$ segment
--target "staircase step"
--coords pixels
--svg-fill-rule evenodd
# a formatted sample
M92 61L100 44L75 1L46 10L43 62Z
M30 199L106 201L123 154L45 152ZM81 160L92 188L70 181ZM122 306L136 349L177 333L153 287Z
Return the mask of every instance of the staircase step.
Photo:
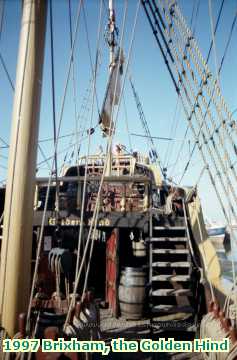
M155 226L154 225L153 230L186 230L186 227L184 226Z
M183 261L177 262L164 262L158 261L160 262L153 262L152 265L154 267L167 267L178 268L176 267L189 268L191 266L190 262L181 262Z
M153 237L149 240L152 242L162 241L167 242L187 242L187 237L176 237L172 238L162 237Z
M156 275L152 277L152 281L165 281L182 282L188 281L190 280L190 276L188 275L173 275L163 274L161 275Z
M151 253L158 254L189 254L189 250L187 249L155 249L151 251L153 252Z
M183 289L160 289L152 291L152 296L192 296L192 293L190 289L185 289L181 288Z
M153 313L164 313L168 314L181 313L194 313L194 309L190 306L185 306L169 305L165 305L161 304L163 305L157 305L152 307L152 309L151 309Z

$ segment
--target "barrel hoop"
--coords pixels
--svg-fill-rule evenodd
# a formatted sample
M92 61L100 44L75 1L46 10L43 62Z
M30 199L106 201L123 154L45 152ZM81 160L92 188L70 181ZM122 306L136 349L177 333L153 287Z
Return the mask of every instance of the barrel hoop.
M128 285L121 283L120 282L120 286L124 286L126 288L131 288L129 287L134 288L145 288L145 284L141 285Z
M129 302L123 301L119 299L119 302L124 304L133 305L143 305L143 302L138 302L140 303L135 302L137 303L133 302Z
M127 268L123 268L122 271L130 273L135 272L144 272L144 270L140 268L126 267Z
M127 274L126 273L122 273L123 276L127 278L146 278L146 275L142 274L139 275L139 274L131 276L132 275L126 276Z

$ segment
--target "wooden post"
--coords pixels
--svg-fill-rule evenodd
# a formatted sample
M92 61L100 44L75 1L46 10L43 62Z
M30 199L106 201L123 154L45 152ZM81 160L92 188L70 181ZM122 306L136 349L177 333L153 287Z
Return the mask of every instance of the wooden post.
M37 149L42 78L46 23L47 0L23 0L23 6L16 81L12 120L11 139L9 153L8 173L4 214L4 220L3 239L1 253L0 284L0 302L1 324L11 337L17 330L18 314L27 311L31 281L31 262L33 223L33 213Z
M119 228L114 228L108 237L106 243L106 301L109 305L113 316L118 317L118 295L119 273L119 254L118 256L119 248L119 237L120 235Z

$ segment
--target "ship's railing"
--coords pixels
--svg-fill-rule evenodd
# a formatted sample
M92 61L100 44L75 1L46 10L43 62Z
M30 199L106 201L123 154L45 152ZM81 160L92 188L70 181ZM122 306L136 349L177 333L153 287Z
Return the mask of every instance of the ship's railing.
M105 212L143 212L148 210L150 202L150 192L151 180L149 177L136 175L136 176L121 175L118 179L117 175L105 177L100 197L100 211ZM81 208L84 177L80 176L74 176L72 177L66 177L58 178L59 194L59 210L67 210L71 212L79 211ZM90 212L94 211L100 182L100 176L89 177L87 181L85 201L85 211ZM38 178L37 180L35 200L35 210L39 211L43 209L46 196L48 178ZM55 210L55 204L56 184L53 182L50 189L48 210Z
M112 154L111 165L111 175L117 176L126 175L130 176L134 174L135 163L148 164L148 158L141 154L137 154L136 156L120 154ZM88 157L81 157L79 160L79 166L87 164L88 173L91 175L95 175L102 174L104 166L106 159L105 155L91 155Z

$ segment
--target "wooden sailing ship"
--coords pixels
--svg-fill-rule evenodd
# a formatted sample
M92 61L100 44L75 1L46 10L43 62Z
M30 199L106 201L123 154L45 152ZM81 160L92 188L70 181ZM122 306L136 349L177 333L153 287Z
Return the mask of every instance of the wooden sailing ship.
M177 187L167 182L157 164L151 163L148 158L138 153L129 154L119 145L113 154L111 150L113 130L112 119L106 108L107 97L112 83L118 76L123 51L119 50L116 63L115 20L112 0L109 2L110 14L109 30L110 60L110 79L101 116L100 123L109 140L106 155L86 156L65 170L63 176L52 175L48 178L35 178L36 155L46 15L46 1L24 0L23 14L13 118L13 125L9 164L7 188L1 190L1 212L5 202L3 233L1 249L1 315L2 337L24 337L51 338L103 339L108 342L115 337L135 339L151 337L156 339L167 336L192 339L196 336L209 337L217 340L227 336L230 340L230 352L215 359L236 359L235 301L231 285L222 280L220 266L215 250L206 232L201 205L196 188ZM163 55L164 55L158 34L163 30L163 39L171 57L175 58L174 40L175 32L168 34L166 22L172 18L181 23L185 32L184 21L177 4L171 1L145 1L141 2ZM168 63L168 68L178 93L183 97L182 88L186 75L184 69L177 81ZM35 358L54 357L82 358L86 354L52 354L37 352ZM187 30L189 46L185 50L192 50L192 38ZM25 169L26 175L19 178L20 169ZM189 70L184 53L182 60ZM117 101L112 95L112 107Z

